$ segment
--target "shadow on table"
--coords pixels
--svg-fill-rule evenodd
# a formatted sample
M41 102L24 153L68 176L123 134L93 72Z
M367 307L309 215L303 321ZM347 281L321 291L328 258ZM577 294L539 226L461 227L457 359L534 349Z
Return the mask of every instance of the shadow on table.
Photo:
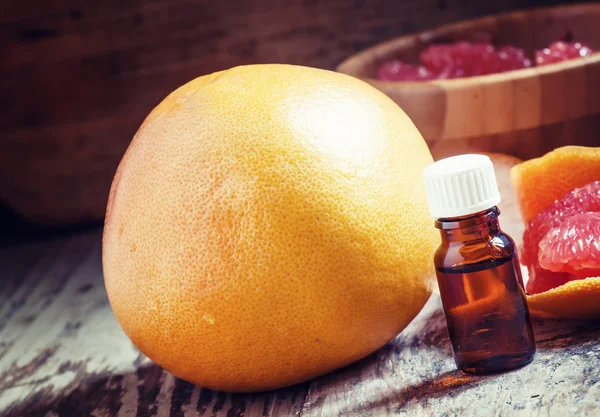
M186 415L200 415L240 417L251 407L258 412L251 415L274 416L278 415L277 410L285 411L285 415L297 415L300 411L310 383L299 384L288 388L261 393L249 394L220 392L198 387L175 377L151 362L134 372L123 374L115 374L108 372L101 374L84 374L76 379L67 387L58 392L53 392L51 385L37 390L23 400L12 404L0 413L4 417L36 417L115 416L120 415L142 417L165 415L172 417L182 417Z
M372 397L366 400L366 407L349 407L341 412L341 414L347 413L349 415L362 415L363 412L376 413L385 410L389 410L391 414L395 414L400 411L409 403L414 400L425 401L436 398L440 398L452 395L455 396L466 390L478 386L491 376L485 377L467 376L458 371L447 371L434 378L425 380L396 390L392 389L381 391L378 396Z

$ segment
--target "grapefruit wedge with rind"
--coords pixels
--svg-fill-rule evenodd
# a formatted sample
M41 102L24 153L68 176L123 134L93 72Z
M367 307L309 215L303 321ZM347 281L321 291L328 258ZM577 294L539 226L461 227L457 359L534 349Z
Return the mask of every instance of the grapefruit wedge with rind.
M552 212L551 206L576 189L586 185L593 186L589 184L600 179L600 148L594 148L567 146L551 152L542 157L527 161L512 168L510 173L511 181L515 189L521 212L530 230L532 221L545 209ZM587 226L580 225L574 230L573 225L582 219L586 212L597 212L597 209L589 208L590 204L581 204L578 210L573 210L559 222L555 222L537 237L535 258L529 270L536 274L552 274L556 278L565 280L554 288L528 296L528 303L532 315L540 317L555 317L581 319L600 318L600 277L594 276L583 278L573 275L574 270L567 267L558 268L553 264L554 271L543 268L538 261L540 257L549 255L545 251L563 249L550 247L552 233L560 233L560 228L571 228L573 234ZM576 260L563 259L567 265L571 261L571 268L581 261L581 257ZM594 272L586 260L586 272L579 271L582 275ZM575 238L572 244L584 244ZM576 217L564 224L570 217ZM565 241L561 245L569 245ZM526 255L524 258L531 262Z

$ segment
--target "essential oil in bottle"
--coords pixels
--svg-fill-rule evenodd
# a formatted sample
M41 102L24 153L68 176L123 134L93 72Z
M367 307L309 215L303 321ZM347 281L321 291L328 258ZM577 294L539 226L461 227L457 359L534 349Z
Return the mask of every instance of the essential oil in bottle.
M441 232L441 244L434 256L437 278L455 361L461 371L472 374L482 374L500 372L524 366L533 360L536 349L517 253L514 241L500 229L498 204L500 197L491 159L484 155L471 154L446 158L427 167L424 172L425 185L431 214L436 218L435 225Z

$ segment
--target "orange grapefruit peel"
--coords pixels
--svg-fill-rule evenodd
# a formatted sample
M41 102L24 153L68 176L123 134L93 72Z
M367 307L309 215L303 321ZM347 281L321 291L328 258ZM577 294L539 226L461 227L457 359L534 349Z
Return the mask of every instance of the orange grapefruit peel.
M571 281L561 286L535 295L527 296L529 308L532 315L538 317L570 318L575 319L596 319L600 318L600 277L595 277Z
M510 171L510 178L515 190L521 213L526 224L535 218L537 214L574 189L600 179L600 148L577 146L565 146L556 149L538 158L531 159L514 166Z

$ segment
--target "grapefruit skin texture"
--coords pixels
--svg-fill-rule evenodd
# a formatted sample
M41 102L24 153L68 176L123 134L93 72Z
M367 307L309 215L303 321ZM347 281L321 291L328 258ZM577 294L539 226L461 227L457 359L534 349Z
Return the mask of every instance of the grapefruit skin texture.
M414 318L428 298L434 275L432 255L440 240L428 213L421 170L434 161L423 139L408 117L390 99L366 83L338 73L304 67L281 65L252 65L200 77L177 89L155 108L140 127L119 166L110 193L103 238L103 264L107 293L117 319L135 345L155 362L182 379L212 389L249 392L273 389L305 381L360 359L390 341Z
M600 319L600 276L570 281L559 287L537 294L531 296L527 296L528 304L531 314L538 317L584 319Z

